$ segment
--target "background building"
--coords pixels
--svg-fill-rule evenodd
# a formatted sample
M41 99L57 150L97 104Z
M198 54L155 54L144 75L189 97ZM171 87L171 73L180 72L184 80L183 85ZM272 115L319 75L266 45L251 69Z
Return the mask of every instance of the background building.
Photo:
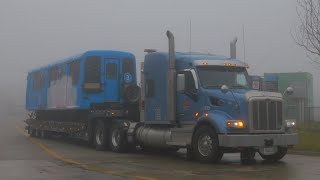
M262 83L261 90L277 92L283 93L286 89L286 88L290 86L294 88L294 92L291 96L284 95L285 106L284 110L284 114L285 118L290 119L296 119L298 123L304 123L310 121L319 120L319 109L314 108L313 95L313 78L311 73L305 72L293 72L291 73L265 73Z

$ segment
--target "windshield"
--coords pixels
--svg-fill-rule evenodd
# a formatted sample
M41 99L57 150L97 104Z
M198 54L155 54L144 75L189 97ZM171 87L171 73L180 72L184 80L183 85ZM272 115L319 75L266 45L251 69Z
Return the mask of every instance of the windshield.
M249 89L248 74L245 67L241 67L219 66L198 66L197 69L201 84L203 88L219 88L223 85L227 85L230 88L245 89Z

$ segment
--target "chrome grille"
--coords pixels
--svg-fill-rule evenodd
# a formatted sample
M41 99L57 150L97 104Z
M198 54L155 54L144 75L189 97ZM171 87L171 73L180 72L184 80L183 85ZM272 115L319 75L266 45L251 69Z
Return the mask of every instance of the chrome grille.
M267 99L261 99L257 100L253 100L251 104L252 106L252 121L254 130L280 130L282 126L282 102L280 101L271 100Z

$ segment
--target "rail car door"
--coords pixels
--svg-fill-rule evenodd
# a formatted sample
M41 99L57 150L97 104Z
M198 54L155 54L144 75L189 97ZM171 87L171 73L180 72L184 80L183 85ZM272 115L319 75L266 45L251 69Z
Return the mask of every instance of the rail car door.
M104 59L104 74L102 77L103 87L105 99L108 102L119 102L120 98L119 96L120 94L120 81L119 83L120 79L119 70L120 70L119 61L118 59Z

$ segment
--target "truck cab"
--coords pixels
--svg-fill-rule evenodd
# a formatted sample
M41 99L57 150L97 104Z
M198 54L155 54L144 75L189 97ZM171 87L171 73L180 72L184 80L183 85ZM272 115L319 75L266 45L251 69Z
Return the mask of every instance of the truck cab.
M175 52L172 43L170 48L170 37L169 39L169 52L151 52L146 55L142 72L142 98L144 102L143 121L148 128L149 139L138 136L141 142L148 142L152 146L159 145L164 142L168 146L186 147L192 156L198 160L204 162L219 161L225 152L239 152L242 160L253 159L257 151L266 160L279 160L286 154L288 147L298 143L297 134L291 132L294 121L283 119L283 98L281 93L256 91L251 89L247 70L248 65L233 56L229 57L211 54L195 53L183 53ZM167 137L156 144L157 138L152 139L152 134L159 134L159 127L163 128L163 137ZM154 133L150 129L154 128Z

